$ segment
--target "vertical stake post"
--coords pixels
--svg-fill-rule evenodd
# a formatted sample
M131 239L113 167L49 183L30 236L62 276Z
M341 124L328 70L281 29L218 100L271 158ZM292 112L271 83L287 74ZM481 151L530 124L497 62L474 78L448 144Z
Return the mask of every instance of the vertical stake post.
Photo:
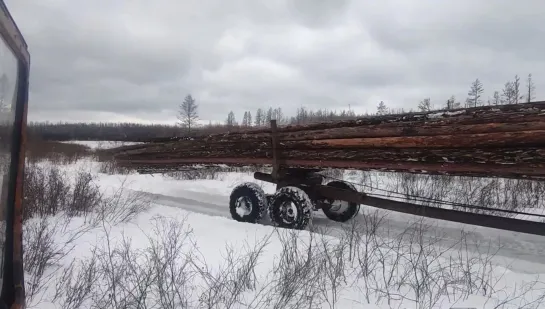
M280 164L278 144L278 139L277 124L275 119L270 120L271 129L272 149L273 161L273 165L272 176L274 180L278 180Z

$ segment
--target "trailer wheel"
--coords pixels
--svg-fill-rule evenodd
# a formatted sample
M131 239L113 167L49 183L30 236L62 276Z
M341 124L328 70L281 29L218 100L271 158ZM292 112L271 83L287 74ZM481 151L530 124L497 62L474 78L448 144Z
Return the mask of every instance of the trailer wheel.
M230 202L229 206L231 215L236 221L252 223L256 223L262 219L263 213L267 207L267 203L266 196L262 188L255 183L247 182L239 185L234 188L230 196Z
M345 222L353 218L358 214L360 209L360 205L356 203L352 203L340 200L327 200L330 206L328 207L324 207L323 210L324 214L331 220L338 222ZM327 186L343 189L349 190L355 192L357 192L356 188L350 184L345 182L339 181L332 181L327 184Z
M284 228L305 229L309 223L311 218L311 213L313 206L312 202L306 192L299 188L291 186L287 186L279 189L274 195L268 209L271 220L276 226Z

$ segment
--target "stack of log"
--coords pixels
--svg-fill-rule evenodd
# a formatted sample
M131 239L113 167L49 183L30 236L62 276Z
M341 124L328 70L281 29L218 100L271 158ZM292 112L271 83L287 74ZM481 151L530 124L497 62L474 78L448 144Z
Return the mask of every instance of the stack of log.
M275 132L280 163L290 167L319 168L337 168L369 170L401 171L405 172L493 177L545 179L545 101L514 105L505 105L398 115L372 116L355 120L279 127ZM272 131L271 127L206 136L115 148L115 157L119 164L139 168L165 169L198 164L255 165L272 165L273 154Z

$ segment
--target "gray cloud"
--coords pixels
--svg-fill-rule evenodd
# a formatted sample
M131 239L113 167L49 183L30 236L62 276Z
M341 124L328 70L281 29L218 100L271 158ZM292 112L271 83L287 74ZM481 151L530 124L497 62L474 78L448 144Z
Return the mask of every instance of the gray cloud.
M538 98L543 98L545 62L542 52L545 47L545 29L538 18L545 13L545 2L533 0L523 2L476 0L471 1L393 0L376 1L332 0L259 1L241 0L180 1L162 0L153 1L9 0L7 4L29 44L32 58L29 118L33 120L174 122L177 106L186 94L191 93L196 98L202 120L223 121L231 109L240 119L245 109L254 112L258 108L281 107L286 114L292 114L297 107L339 109L350 106L358 111L374 111L378 102L383 99L390 107L414 108L422 98L429 96L436 105L443 104L452 94L464 101L471 81L478 77L483 81L487 97L518 73L522 80L529 72L534 74Z

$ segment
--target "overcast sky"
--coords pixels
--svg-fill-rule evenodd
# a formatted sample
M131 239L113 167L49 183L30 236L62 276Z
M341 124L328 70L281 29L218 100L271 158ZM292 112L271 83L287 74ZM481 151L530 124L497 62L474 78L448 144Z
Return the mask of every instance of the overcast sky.
M528 73L533 73L538 99L545 99L545 26L542 19L545 14L545 1L471 0L444 1L432 0L383 0L379 1L347 0L109 0L5 0L27 41L31 55L31 90L29 108L29 120L72 121L129 121L175 123L177 107L186 94L192 94L199 105L199 116L205 121L223 121L232 109L240 122L244 110L255 112L256 108L281 107L285 114L293 114L297 107L339 109L351 107L359 112L374 112L379 101L383 100L389 107L415 108L420 100L428 96L435 105L442 105L452 94L464 102L471 82L478 77L484 83L486 99L518 73L524 81Z

